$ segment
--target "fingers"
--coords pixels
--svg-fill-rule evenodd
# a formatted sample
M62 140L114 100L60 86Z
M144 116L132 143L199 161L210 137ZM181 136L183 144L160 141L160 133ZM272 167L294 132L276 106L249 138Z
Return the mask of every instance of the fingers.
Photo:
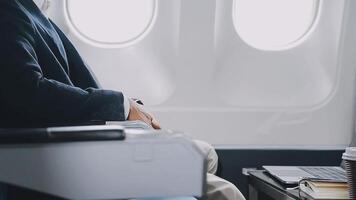
M155 129L161 129L159 122L154 118L152 114L148 113L145 113L144 111L145 116L149 119L150 123L148 124L150 125Z
M161 129L161 128L158 121L154 118L152 114L144 111L145 110L141 110L142 114L145 116L148 121L148 123L146 122L147 124L152 126L155 129Z
M138 120L142 121L151 126L155 129L161 129L159 122L153 117L153 115L145 111L142 106L132 101L130 105L131 105L128 120Z
M140 115L140 119L138 120L140 120L151 126L153 125L151 125L152 123L152 118L148 117L149 116L145 113L141 113Z
M151 122L152 127L155 129L161 129L159 122L154 118L153 118Z

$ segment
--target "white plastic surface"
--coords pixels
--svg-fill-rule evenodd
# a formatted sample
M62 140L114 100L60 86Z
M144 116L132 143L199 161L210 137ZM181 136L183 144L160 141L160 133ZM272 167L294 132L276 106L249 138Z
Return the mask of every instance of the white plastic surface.
M61 7L61 1L53 1L51 16L67 34L87 61L105 88L123 91L128 96L142 99L149 110L156 115L163 127L183 131L198 139L221 145L287 146L345 146L350 143L354 122L356 57L355 52L355 42L356 28L355 21L356 1L340 0L330 1L322 0L315 23L302 42L290 48L279 51L262 51L249 46L239 36L235 30L233 20L233 0L174 0L170 1L158 0L158 10L155 23L150 32L139 42L124 48L105 49L93 46L80 40L69 27Z
M204 156L191 142L180 135L155 133L149 135L147 131L143 134L127 134L127 140L121 141L81 142L50 144L18 145L0 146L0 181L70 199L113 199L157 197L202 196L205 180Z

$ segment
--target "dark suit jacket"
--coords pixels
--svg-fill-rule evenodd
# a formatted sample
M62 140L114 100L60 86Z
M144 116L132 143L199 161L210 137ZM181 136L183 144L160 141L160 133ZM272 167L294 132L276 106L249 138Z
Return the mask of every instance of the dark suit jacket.
M0 127L32 127L60 125L77 122L85 122L93 120L106 121L124 120L123 94L119 92L99 89L94 77L72 44L53 22L48 20L31 0L0 0Z

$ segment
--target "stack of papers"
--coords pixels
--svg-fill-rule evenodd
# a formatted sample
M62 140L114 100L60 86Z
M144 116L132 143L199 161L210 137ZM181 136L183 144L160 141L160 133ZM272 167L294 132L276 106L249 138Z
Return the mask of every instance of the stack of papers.
M300 190L307 194L315 199L349 199L349 188L347 183L335 182L326 181L318 180L305 180L301 181L299 186Z

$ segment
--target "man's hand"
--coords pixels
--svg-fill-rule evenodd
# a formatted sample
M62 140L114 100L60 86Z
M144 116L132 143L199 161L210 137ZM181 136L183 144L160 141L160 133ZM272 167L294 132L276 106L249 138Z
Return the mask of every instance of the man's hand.
M142 106L131 100L130 101L130 109L129 113L128 120L131 121L139 120L144 122L151 126L155 129L161 129L161 128L157 120L149 113L143 110Z

